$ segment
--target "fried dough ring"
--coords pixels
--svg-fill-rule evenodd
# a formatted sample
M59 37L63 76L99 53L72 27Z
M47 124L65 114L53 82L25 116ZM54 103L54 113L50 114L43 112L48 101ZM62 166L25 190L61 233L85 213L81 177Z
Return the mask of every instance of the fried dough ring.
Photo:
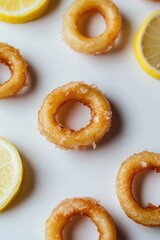
M61 202L52 212L46 223L46 240L63 240L62 232L66 224L69 223L72 218L77 215L83 215L89 217L95 224L100 235L99 240L116 240L116 231L114 222L110 215L97 201L93 199L88 197L83 197L85 198L79 198L67 199Z
M90 86L82 82L71 82L52 91L45 99L42 105L40 110L38 119L39 123L39 129L41 134L46 136L49 141L54 143L58 146L63 149L71 149L76 150L81 149L85 149L93 146L93 148L96 146L95 143L102 138L104 134L108 131L111 125L111 120L112 114L109 102L105 98L100 90L94 85ZM88 106L91 110L91 118L90 122L86 127L81 129L77 131L67 128L66 128L59 123L56 118L58 111L62 105L71 100L79 101L83 104Z
M79 52L86 54L92 54L96 55L104 53L110 50L113 46L114 42L121 30L121 17L118 9L115 5L111 0L75 0L71 5L66 11L64 15L63 22L63 35L64 39L70 46L70 47ZM103 33L96 37L87 37L81 34L80 33L77 26L79 20L82 15L89 12L95 10L101 13L105 20L107 25L106 29Z
M122 164L119 170L116 181L116 189L118 198L120 202L122 208L125 212L129 218L140 224L147 226L160 226L160 206L157 207L149 203L147 207L142 207L138 204L133 196L132 191L132 183L134 178L136 174L144 170L149 169L155 169L158 173L160 169L160 154L145 151L134 155L130 157L124 162Z
M5 98L7 98L15 94L19 91L26 85L27 65L25 61L18 50L11 46L5 43L0 43L0 62L6 64L9 68L11 72L11 77L9 80L2 84L0 84L0 99Z

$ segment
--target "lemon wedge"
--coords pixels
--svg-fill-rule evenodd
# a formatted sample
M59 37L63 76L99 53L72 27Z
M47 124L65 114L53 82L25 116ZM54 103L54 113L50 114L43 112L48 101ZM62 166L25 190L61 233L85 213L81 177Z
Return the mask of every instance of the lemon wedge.
M139 63L146 72L150 75L155 78L160 79L160 10L149 15L145 20L139 30L135 38L134 47L136 57Z
M34 20L35 19L42 15L48 7L49 6L50 0L0 0L0 20L7 22L16 23L22 23Z
M5 138L0 137L0 211L2 211L11 201L17 194L19 192L23 176L23 168L21 159L19 154L17 150L11 143L4 139Z

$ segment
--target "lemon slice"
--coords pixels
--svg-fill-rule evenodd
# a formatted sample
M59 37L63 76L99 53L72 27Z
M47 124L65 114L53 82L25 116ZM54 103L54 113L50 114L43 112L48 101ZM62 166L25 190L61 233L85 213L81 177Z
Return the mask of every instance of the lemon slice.
M4 209L11 201L17 194L20 188L21 182L22 182L23 170L21 159L17 150L13 145L6 140L1 137L0 138L0 211Z
M143 23L138 32L136 36L134 44L134 48L137 60L145 71L152 76L158 79L160 79L160 10L149 15Z
M44 13L44 11L48 8L50 1L51 0L0 0L0 20L7 22L16 23L22 23L27 22L33 20L37 18Z

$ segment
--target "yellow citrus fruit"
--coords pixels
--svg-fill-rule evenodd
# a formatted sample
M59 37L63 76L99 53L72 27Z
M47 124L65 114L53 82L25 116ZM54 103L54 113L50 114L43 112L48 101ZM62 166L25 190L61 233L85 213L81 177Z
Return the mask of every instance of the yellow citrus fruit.
M0 0L0 20L7 22L16 23L22 23L34 20L35 19L42 15L48 7L49 6L50 0Z
M149 15L145 20L139 30L136 36L134 44L134 48L136 57L139 63L146 72L152 76L158 79L160 79L160 10Z
M17 150L11 143L4 139L5 138L0 137L0 211L2 211L11 201L17 194L19 192L23 176L23 167L21 159L19 154Z

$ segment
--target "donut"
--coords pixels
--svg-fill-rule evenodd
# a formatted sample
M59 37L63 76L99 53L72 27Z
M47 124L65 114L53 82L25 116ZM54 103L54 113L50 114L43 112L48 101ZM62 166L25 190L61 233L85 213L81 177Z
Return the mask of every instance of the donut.
M155 153L146 151L142 152L134 155L130 157L124 162L122 164L118 172L116 182L116 189L118 198L121 206L129 218L140 224L147 226L160 226L160 206L154 206L153 204L149 203L147 207L143 207L139 205L133 195L132 190L132 185L135 175L142 171L146 170L147 169L153 170L154 168L158 173L160 170L160 154Z
M121 16L119 10L111 0L75 0L71 5L66 11L63 18L63 27L62 34L63 32L63 37L66 42L70 47L79 52L86 54L92 54L96 55L104 53L111 49L121 30ZM81 34L78 28L78 23L82 15L94 10L98 11L104 17L106 24L106 30L101 34L96 37L87 37Z
M78 198L66 199L59 204L52 212L50 216L46 222L46 229L45 233L46 237L46 240L63 240L62 232L68 222L70 222L73 217L77 215L83 215L90 218L95 224L100 235L99 239L102 240L116 240L116 230L114 222L109 214L104 207L101 206L97 201L93 199L88 197L83 197L85 198Z
M112 114L110 105L100 90L94 85L88 85L83 82L70 82L52 91L45 99L39 111L38 118L38 124L40 132L42 135L46 136L49 141L55 144L59 147L63 149L82 150L91 147L95 148L97 140L98 142L110 128L111 124L111 120ZM65 127L60 124L57 119L58 110L67 102L73 100L77 101L89 107L91 111L91 118L89 124L85 127L77 131Z
M2 63L8 66L10 70L11 74L11 76L9 80L2 84L0 84L0 99L7 98L11 96L16 94L18 92L26 85L27 65L25 61L18 50L11 46L5 43L0 43L0 63Z

